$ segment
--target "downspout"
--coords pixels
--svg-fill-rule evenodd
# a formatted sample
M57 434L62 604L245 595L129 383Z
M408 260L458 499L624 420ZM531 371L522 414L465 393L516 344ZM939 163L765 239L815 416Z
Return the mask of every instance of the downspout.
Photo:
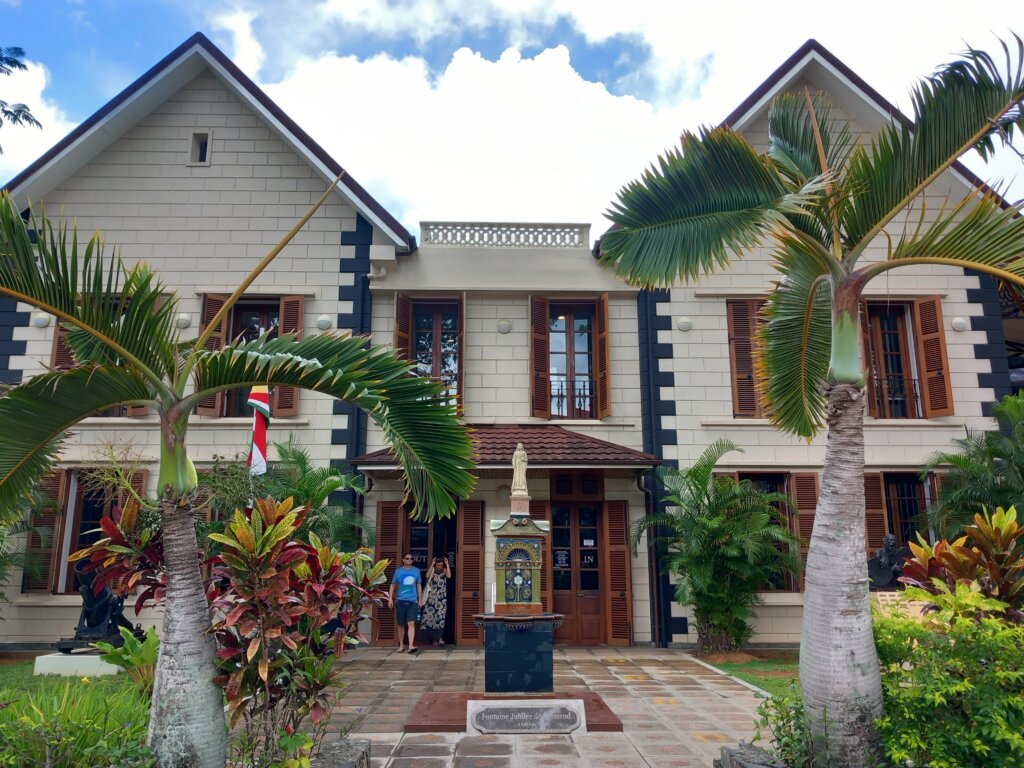
M655 647L667 647L662 637L662 622L660 596L660 579L657 570L656 546L652 537L648 535L647 540L649 598L652 609L652 637L654 641ZM651 516L656 512L657 502L654 491L646 486L646 475L638 475L637 480L637 487L645 495L645 516Z

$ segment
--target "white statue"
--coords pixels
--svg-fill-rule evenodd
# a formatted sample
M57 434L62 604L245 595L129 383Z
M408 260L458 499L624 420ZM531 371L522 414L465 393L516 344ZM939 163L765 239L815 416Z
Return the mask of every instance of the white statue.
M528 495L526 476L528 457L522 443L518 442L512 458L513 474L511 493L515 496L523 496Z

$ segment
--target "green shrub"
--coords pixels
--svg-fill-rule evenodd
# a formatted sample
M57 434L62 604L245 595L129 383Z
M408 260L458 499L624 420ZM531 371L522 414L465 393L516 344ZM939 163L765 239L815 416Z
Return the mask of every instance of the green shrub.
M758 708L757 731L754 738L754 742L764 742L771 753L785 763L788 768L809 768L813 767L810 734L800 698L793 699L773 696L762 703Z
M123 668L147 698L151 695L154 680L156 664L159 651L159 638L153 625L147 628L144 640L140 642L129 628L120 627L119 631L123 639L123 644L120 648L104 642L94 642L93 647L104 652L100 657L104 662Z
M878 722L887 756L896 763L937 768L962 768L969 766L1024 764L1024 628L990 616L964 616L963 604L974 602L972 595L946 593L938 614L925 623L897 613L876 617L874 625L876 643L882 667L884 714ZM958 585L958 592L971 591L966 585Z
M52 766L56 768L148 768L153 765L152 755L145 744L148 724L149 702L130 681L121 679L95 682L64 681L50 688L40 687L32 692L0 690L0 766Z

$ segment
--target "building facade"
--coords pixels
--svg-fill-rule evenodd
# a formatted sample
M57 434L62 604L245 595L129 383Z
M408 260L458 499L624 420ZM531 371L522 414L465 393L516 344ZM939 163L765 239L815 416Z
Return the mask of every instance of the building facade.
M489 521L508 516L512 450L521 441L529 452L531 514L553 525L541 588L546 608L567 614L557 640L577 644L694 643L687 610L672 602L672 588L644 539L631 546L630 527L658 504L643 474L657 463L686 466L713 440L726 436L744 448L720 468L793 498L792 526L805 538L811 533L825 438L807 442L776 432L758 410L751 351L759 304L776 278L766 251L755 252L718 275L666 291L637 291L597 264L587 225L423 222L420 242L348 176L252 288L214 335L215 342L275 329L304 334L343 330L372 335L447 384L476 440L479 467L477 487L452 520L411 519L402 505L402 481L379 428L338 400L283 388L274 393L270 440L294 434L316 462L352 465L369 479L362 509L380 555L397 563L406 550L424 566L432 555L448 556L453 565L446 642L479 644L472 614L490 608L494 577ZM248 270L287 232L338 174L341 168L203 36L189 39L6 186L15 200L75 219L80 232L101 231L129 263L148 262L177 295L184 339L203 329ZM1010 390L997 291L988 279L949 268L914 268L871 283L863 310L870 415L865 424L868 548L876 549L887 531L908 540L938 481L917 476L926 458L969 429L992 429L986 405ZM36 522L53 533L48 542L34 541L46 566L36 578L14 574L0 627L0 648L39 646L73 632L80 602L65 556L89 542L89 532L115 500L80 487L81 470L101 462L105 444L128 444L140 458L134 484L153 495L158 452L156 418L141 408L93 416L76 430L45 490L55 506L37 512ZM813 40L799 50L726 120L763 147L767 104L775 93L805 86L828 91L857 127L871 132L896 110ZM16 384L22 377L74 363L52 318L0 298L0 383ZM190 427L190 451L200 466L247 451L251 420L241 395L203 402ZM798 579L775 584L757 610L755 643L798 642L802 608ZM978 180L957 166L936 183L928 208L936 211L947 193L960 196ZM374 642L395 643L392 616L381 610Z

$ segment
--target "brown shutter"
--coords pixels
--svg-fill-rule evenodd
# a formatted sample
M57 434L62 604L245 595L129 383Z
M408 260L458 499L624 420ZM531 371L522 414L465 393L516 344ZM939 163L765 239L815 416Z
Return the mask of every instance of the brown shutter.
M297 341L302 337L304 310L304 296L284 296L280 298L279 315L279 334L284 335L293 335ZM299 389L291 386L275 386L271 412L271 417L291 417L298 416Z
M224 305L229 297L225 295L205 294L202 315L202 329L205 330L216 315ZM196 409L198 415L220 417L223 412L224 392L218 392L217 394L204 398L198 402ZM218 325L218 326L206 341L205 348L212 351L221 349L225 344L228 333L230 313Z
M58 569L57 562L59 555L59 528L65 501L66 482L64 470L54 469L40 480L38 490L46 506L33 510L31 517L31 526L39 531L33 531L28 535L25 550L27 556L31 557L39 571L34 577L26 573L23 579L22 592L53 592L55 588L54 577Z
M55 327L51 359L51 368L55 370L65 370L71 368L75 363L73 352L67 342L68 329L58 320Z
M541 576L541 600L543 609L546 613L551 611L552 601L552 544L550 532L543 540L543 544ZM529 506L530 519L538 522L545 521L550 525L551 515L549 502L544 500L531 500Z
M797 516L796 532L801 539L801 555L805 560L812 534L818 497L818 474L814 472L799 472L790 474L790 494Z
M386 589L390 589L391 580L400 561L401 557L403 517L400 501L382 501L377 502L376 521L377 538L376 543L376 556L378 560L388 559L389 563L385 571L386 581ZM377 643L384 645L393 645L397 636L394 610L393 606L381 605L375 608L375 619L377 623Z
M874 358L872 353L871 330L868 302L861 301L859 305L860 309L860 333L862 349L862 362L864 366L866 379L865 394L867 398L867 415L878 418L878 406L875 382Z
M531 390L531 416L550 420L551 396L549 366L550 362L549 355L550 311L549 301L542 297L530 296L531 345L530 368L529 374Z
M405 294L397 293L395 299L394 351L397 356L406 360L412 360L413 314L413 307L411 299Z
M933 296L912 302L915 338L923 413L925 418L953 415L954 410L941 308L941 297Z
M464 378L465 336L466 320L467 294L463 292L460 298L458 312L457 363L457 376L456 385L458 413L461 417L464 411Z
M483 502L478 500L461 500L457 514L459 558L457 565L456 643L461 646L477 646L483 644L483 632L474 622L473 615L483 612L484 596Z
M883 477L881 473L865 473L864 478L865 513L865 537L867 554L869 558L884 545L884 536L888 533L887 512Z
M606 292L598 298L595 305L595 328L596 380L597 419L604 418L610 415L611 411L610 392L610 354L608 308L608 296Z
M606 579L607 583L604 590L603 611L605 616L608 645L627 646L631 644L632 630L631 554L629 544L629 523L628 502L615 500L605 502L602 538L603 543Z
M758 308L760 300L727 300L727 318L730 364L734 410L734 417L755 418L762 416L755 384L754 349Z

